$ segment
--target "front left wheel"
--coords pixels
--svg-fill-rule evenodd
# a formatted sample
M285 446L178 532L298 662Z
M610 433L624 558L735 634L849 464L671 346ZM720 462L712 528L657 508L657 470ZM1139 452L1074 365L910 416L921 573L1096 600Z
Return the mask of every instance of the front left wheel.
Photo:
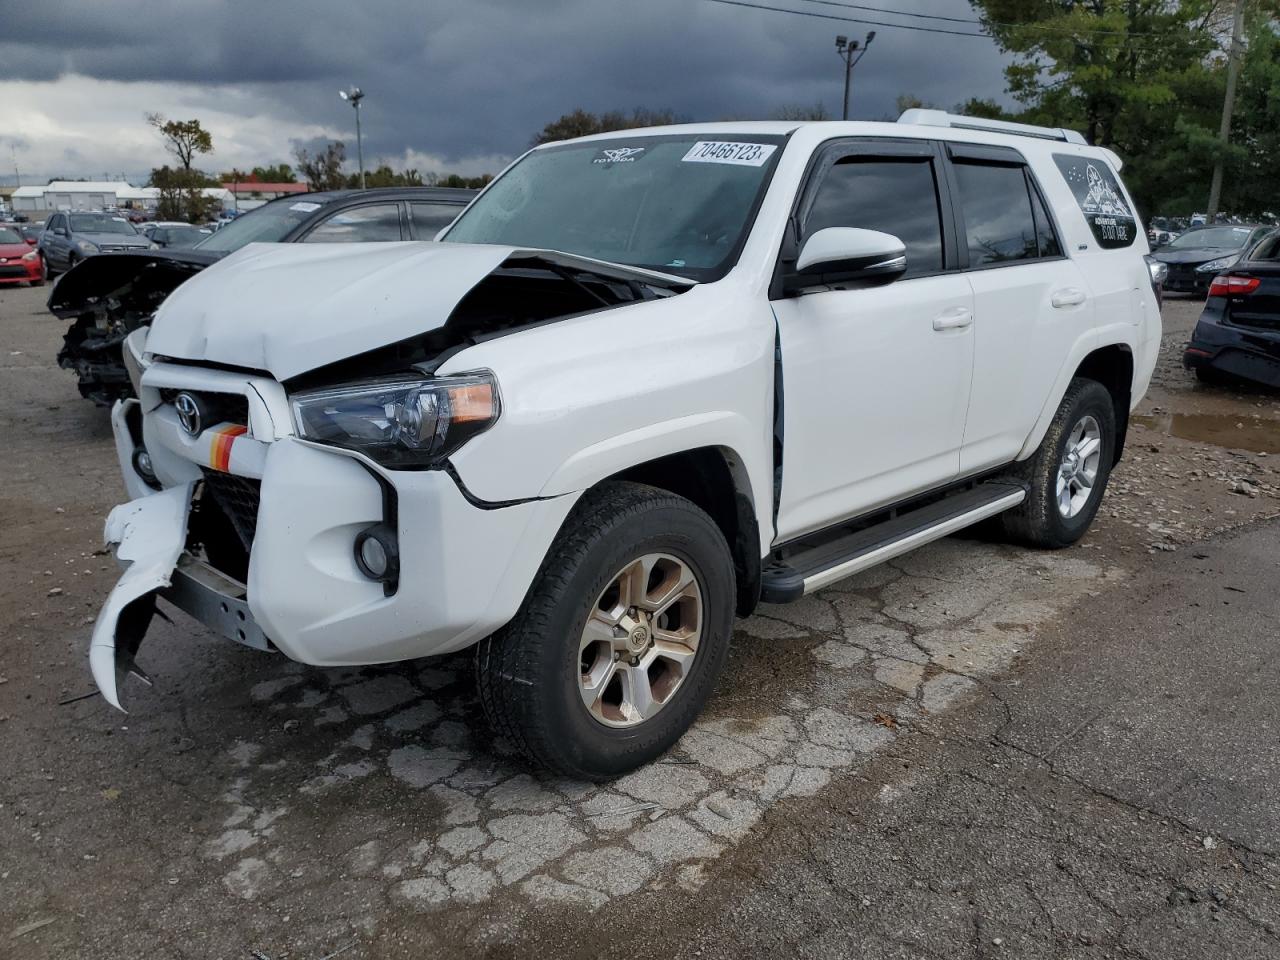
M705 705L726 657L733 623L736 585L732 560L723 534L710 517L690 501L658 489L634 483L608 483L587 492L571 512L513 621L478 646L476 664L481 702L492 725L531 760L564 775L587 780L609 780L657 758L677 741Z

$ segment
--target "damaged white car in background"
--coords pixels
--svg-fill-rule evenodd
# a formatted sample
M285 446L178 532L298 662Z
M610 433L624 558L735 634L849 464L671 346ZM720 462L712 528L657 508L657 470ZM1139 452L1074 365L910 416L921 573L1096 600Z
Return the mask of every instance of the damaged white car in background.
M106 699L119 707L121 678L131 672L159 596L233 641L315 665L374 664L475 648L479 696L494 727L533 760L573 777L608 779L653 759L677 740L706 702L727 655L734 615L791 599L968 525L997 515L1011 538L1052 548L1075 543L1091 523L1155 360L1161 328L1146 253L1114 156L1071 133L915 112L898 124L725 124L632 131L534 148L494 181L436 242L248 247L186 280L124 345L137 397L116 404L111 417L130 501L110 514L106 537L128 568L101 611L91 642L92 672Z

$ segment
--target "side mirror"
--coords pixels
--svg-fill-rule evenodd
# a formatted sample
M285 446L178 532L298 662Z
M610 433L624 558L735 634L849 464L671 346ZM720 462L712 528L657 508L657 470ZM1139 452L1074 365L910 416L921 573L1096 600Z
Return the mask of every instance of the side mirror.
M876 286L893 282L905 272L907 265L905 244L897 237L883 232L859 228L831 227L817 231L806 240L797 258L794 271L784 282L785 289L792 292L816 286L839 285Z
M37 239L34 237L26 237L25 240L26 243L31 246L35 246L37 243Z

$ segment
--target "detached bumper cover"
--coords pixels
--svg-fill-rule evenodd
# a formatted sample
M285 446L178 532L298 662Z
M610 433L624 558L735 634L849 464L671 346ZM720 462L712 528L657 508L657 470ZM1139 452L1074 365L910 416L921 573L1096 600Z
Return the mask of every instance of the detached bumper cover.
M111 705L123 710L118 690L126 674L133 673L145 682L150 681L134 662L134 654L151 617L125 616L132 604L154 604L154 593L170 585L174 569L184 548L193 484L185 484L115 507L107 519L104 535L106 543L116 545L116 559L129 565L101 609L94 627L90 647L90 665L93 677L104 697Z

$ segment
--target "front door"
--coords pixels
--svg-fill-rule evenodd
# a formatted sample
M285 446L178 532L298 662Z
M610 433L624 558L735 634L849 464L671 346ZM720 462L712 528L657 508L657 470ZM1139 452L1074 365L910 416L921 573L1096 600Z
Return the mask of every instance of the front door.
M931 143L850 143L837 149L818 165L797 214L799 243L823 227L846 226L878 230L898 236L906 245L907 272L893 284L869 289L828 289L773 301L780 336L783 405L782 478L777 526L782 541L954 480L958 474L974 354L972 289L965 275L954 270L954 233L944 215L939 185L940 157Z

